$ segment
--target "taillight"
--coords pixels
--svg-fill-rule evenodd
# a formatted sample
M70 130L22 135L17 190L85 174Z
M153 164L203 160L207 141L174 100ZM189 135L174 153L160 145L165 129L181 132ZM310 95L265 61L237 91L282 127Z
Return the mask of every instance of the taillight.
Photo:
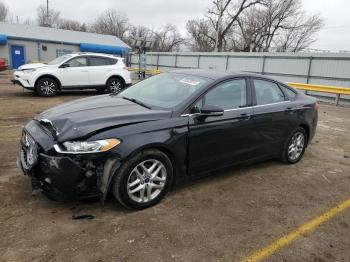
M313 106L313 108L317 111L318 111L320 106L316 101Z

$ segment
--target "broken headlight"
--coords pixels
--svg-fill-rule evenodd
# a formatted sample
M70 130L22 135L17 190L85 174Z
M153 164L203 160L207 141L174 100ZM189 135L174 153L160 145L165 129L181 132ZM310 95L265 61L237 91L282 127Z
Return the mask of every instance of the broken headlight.
M105 139L107 140L87 141L67 141L63 143L63 146L55 145L54 146L55 150L59 153L74 154L97 153L102 152L106 152L121 143L118 139Z

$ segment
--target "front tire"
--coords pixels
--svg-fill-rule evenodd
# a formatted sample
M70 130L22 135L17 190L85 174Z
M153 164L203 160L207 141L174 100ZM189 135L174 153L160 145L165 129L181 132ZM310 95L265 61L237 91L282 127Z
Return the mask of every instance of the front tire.
M293 131L288 138L284 146L284 148L281 157L282 162L286 163L287 164L294 164L300 161L303 156L304 153L307 145L307 138L308 140L307 134L304 128L300 127L299 127Z
M39 96L47 97L51 97L56 95L57 94L59 90L59 86L57 82L53 78L45 77L40 79L39 79L37 83L35 88L36 92Z
M169 189L173 176L173 168L170 160L162 151L150 149L152 150L144 150L129 160L125 162L118 173L114 177L112 184L112 192L115 198L123 205L128 208L137 209L143 209L157 204L165 195Z
M125 86L124 85L123 81L118 78L114 77L107 81L107 86L106 84L107 92L110 94L117 94L123 90Z

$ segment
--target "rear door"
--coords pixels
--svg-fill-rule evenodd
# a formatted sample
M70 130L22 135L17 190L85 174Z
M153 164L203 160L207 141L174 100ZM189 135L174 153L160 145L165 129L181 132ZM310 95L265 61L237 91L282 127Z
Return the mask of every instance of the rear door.
M284 142L287 135L288 135L290 122L290 102L281 89L278 84L271 80L260 78L251 78L251 82L253 87L253 96L254 100L253 113L253 118L255 126L255 137L257 138L258 152L261 156L274 154L279 152L281 146Z
M254 142L252 142L253 123L251 122L252 109L249 105L250 90L247 85L245 77L226 81L217 85L200 98L193 107L200 109L204 105L215 105L225 110L222 116L209 117L201 119L198 114L190 114L189 119L189 169L190 173L198 173L230 165L237 162L250 158L254 148Z
M85 56L78 56L80 57L75 57L65 63L69 66L64 68L59 68L59 74L61 83L64 88L67 88L82 87L90 85L90 81L88 69L88 64L87 57Z
M117 60L109 58L96 56L90 56L88 57L89 63L89 71L91 83L93 85L100 86L105 85L108 79L109 75L111 75L113 70L113 64L117 64Z

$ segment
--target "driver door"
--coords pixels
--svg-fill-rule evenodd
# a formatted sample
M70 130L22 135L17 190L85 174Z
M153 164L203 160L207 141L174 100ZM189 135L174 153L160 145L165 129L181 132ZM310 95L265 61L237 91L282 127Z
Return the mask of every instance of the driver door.
M255 149L253 132L252 113L252 108L250 107L251 99L251 92L248 86L245 78L239 78L226 81L219 84L211 89L197 101L194 106L196 111L204 105L208 105L217 106L225 110L223 116L210 116L203 119L199 114L190 114L189 119L189 173L200 173L227 166L254 157L252 153Z
M72 59L65 63L63 64L67 67L61 67L59 70L60 80L63 87L67 88L82 87L87 86L90 84L89 73L89 69L87 59L88 58L84 56L80 56L78 57L72 58Z

